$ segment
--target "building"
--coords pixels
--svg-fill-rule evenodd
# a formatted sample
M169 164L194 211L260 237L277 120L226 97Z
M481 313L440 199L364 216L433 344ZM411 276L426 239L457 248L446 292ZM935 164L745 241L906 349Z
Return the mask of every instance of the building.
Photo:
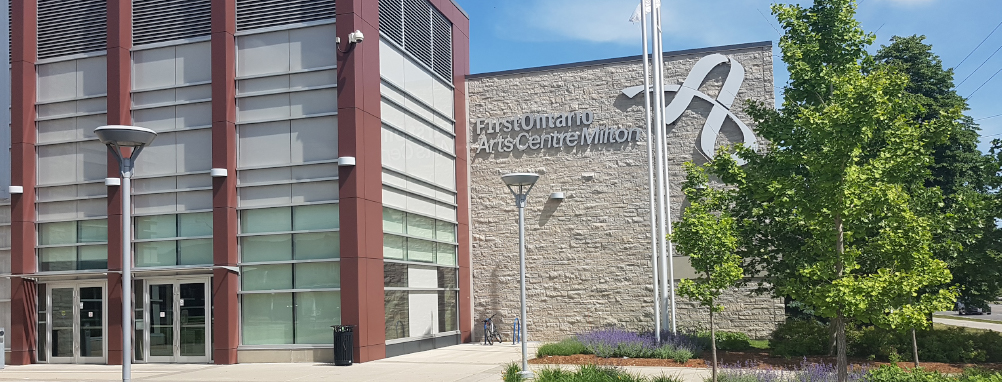
M118 165L92 133L99 125L136 125L154 129L160 135L139 157L133 184L135 361L211 363L317 361L332 360L331 325L355 325L355 360L361 362L470 340L471 318L465 77L468 73L468 16L449 0L187 0L183 1L11 0L11 83L10 162L9 242L0 242L4 278L2 306L11 363L121 363L121 296L122 188L105 179L118 177ZM354 30L365 35L360 43L347 41Z
M528 330L531 339L555 341L575 333L606 326L653 330L653 305L647 143L642 91L642 60L632 57L472 75L468 77L471 180L471 215L475 317L486 317L496 313L508 324L519 314L519 268L515 203L499 176L512 172L533 172L542 175L530 193L526 213ZM681 188L685 162L705 163L721 145L742 142L752 144L757 142L744 109L748 100L774 104L772 43L764 42L665 53L666 113L671 216L677 220L685 203ZM750 288L741 288L722 297L725 308L718 318L719 329L739 331L763 339L785 318L782 300L750 294ZM707 328L708 312L695 304L678 299L678 327L683 328ZM676 279L696 277L685 256L674 257Z

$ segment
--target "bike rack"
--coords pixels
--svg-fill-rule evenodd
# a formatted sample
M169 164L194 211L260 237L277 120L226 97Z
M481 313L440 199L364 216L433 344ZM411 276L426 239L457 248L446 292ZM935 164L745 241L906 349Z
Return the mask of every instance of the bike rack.
M520 323L519 318L515 317L513 324L513 333L512 337L513 341L513 345L518 343L522 340L521 337Z

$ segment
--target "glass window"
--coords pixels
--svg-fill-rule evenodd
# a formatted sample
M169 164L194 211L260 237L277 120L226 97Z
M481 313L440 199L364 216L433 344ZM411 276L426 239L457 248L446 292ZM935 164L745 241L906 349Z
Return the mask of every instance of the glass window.
M407 234L418 237L429 239L435 239L435 221L434 219L418 215L408 214L407 221Z
M106 245L78 246L78 270L97 269L107 269L108 249Z
M392 263L388 262L384 262L384 287L407 287L408 283L408 266L405 264Z
M388 235L384 235L383 242L383 250L384 258L404 260L406 256L406 239L400 236Z
M435 262L435 243L429 241L414 239L407 239L407 258L409 261L428 262Z
M441 265L452 266L456 266L456 246L448 244L438 243L437 246L437 253L436 257L437 263Z
M242 237L240 246L242 262L252 263L254 262L283 261L292 260L292 235L288 234L282 235L257 236L247 237Z
M273 290L292 289L293 285L292 272L292 264L278 265L244 266L241 273L242 289L246 291L263 290Z
M38 225L38 245L56 245L73 244L77 243L77 229L75 220L67 222L47 223Z
M405 220L406 214L403 212L388 208L383 208L383 230L386 232L398 233L403 234L405 230Z
M322 259L334 259L339 258L340 247L339 236L339 232L321 232L317 233L303 233L294 235L294 245L295 259L299 260Z
M328 344L332 339L331 325L341 325L341 313L340 292L304 292L295 294L295 344Z
M178 265L196 265L213 264L213 246L212 239L198 239L194 240L181 240L177 242L179 248L178 261Z
M293 302L291 293L274 293L270 294L251 294L243 295L242 299L243 343L247 345L261 345L290 344L294 343L293 332ZM248 277L242 277L245 281Z
M39 271L43 272L54 271L68 271L77 269L77 264L76 247L58 247L56 248L42 248L38 250L38 261Z
M272 208L249 210L242 211L241 218L241 233L247 233L285 232L292 230L292 223L291 208L286 207L280 208Z
M454 224L442 221L436 221L436 239L439 241L454 243L456 242L456 225Z
M390 340L409 337L409 300L407 291L384 291L385 313L385 320L386 340Z
M94 220L78 221L78 232L77 239L79 243L100 243L107 242L107 220L102 219L100 220Z
M438 276L438 281L437 285L441 288L453 289L457 289L458 285L458 270L455 268L437 268Z
M188 237L211 236L213 235L213 223L211 211L206 213L183 214L178 215L179 223L179 237Z
M458 330L458 291L438 291L438 316L439 320L438 327L438 332L446 332Z
M177 266L177 243L174 241L163 241L161 242L147 242L135 243L135 256L136 267Z
M312 230L335 229L339 229L339 205L335 204L329 204L325 205L312 205L295 207L293 212L294 218L293 225L293 229L298 231L303 230Z
M177 237L177 215L158 215L156 216L144 216L135 218L135 239L139 240L172 238Z
M340 263L336 262L326 262L324 263L303 263L294 265L295 283L295 289L301 289L330 288L340 288Z

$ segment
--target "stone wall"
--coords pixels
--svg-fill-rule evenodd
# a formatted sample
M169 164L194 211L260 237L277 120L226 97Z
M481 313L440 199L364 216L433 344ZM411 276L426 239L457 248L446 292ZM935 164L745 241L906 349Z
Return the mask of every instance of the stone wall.
M528 326L530 340L553 341L590 328L613 326L637 329L653 328L652 276L647 145L645 133L624 142L556 147L524 150L474 147L498 136L516 138L519 130L483 135L475 120L516 117L528 114L548 114L590 111L595 118L589 128L644 129L643 94L629 99L622 90L642 84L641 59L635 58L504 73L473 76L468 80L471 158L471 209L475 328L483 318L498 312L504 333L510 333L512 320L519 315L519 268L517 238L517 213L513 198L499 178L509 172L533 172L542 175L530 194L526 213ZM666 84L681 84L695 63L708 54L721 53L739 61L745 68L745 78L732 109L749 126L751 121L743 111L748 100L774 104L771 43L763 43L666 54ZM678 122L668 127L668 139L672 216L676 219L684 202L680 189L684 161L706 162L696 142L713 105L705 100L694 100ZM741 330L755 337L765 337L783 316L782 301L764 297L749 296L744 289L727 294L720 327L726 330ZM728 64L712 70L699 90L715 98L728 76ZM706 314L690 304L678 302L680 327L703 326ZM717 139L718 146L740 141L741 133L734 121L726 120ZM677 277L690 277L686 257L676 257ZM575 133L580 127L542 129L539 133ZM564 192L565 200L548 199L551 192Z

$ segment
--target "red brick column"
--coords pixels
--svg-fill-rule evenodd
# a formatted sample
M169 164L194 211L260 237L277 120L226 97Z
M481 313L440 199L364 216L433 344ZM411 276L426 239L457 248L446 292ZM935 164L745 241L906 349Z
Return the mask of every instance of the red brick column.
M131 2L127 1L108 0L107 7L108 14L107 69L107 124L112 125L131 125L131 61L130 50L132 45ZM107 364L119 366L122 362L122 274L122 243L123 239L122 186L109 186L107 190L108 216L108 262L109 272L107 276L108 310L108 355ZM107 177L120 178L120 168L116 158L109 153L107 157Z
M228 176L213 178L213 257L215 266L236 266L238 262L237 241L236 147L235 60L236 0L212 0L211 11L212 24L211 47L212 107L212 167L227 169ZM240 330L238 296L238 274L223 268L216 268L213 273L212 290L213 338L214 360L216 364L236 364Z
M357 325L355 336L354 361L361 362L385 358L385 314L383 289L381 171L381 139L378 25L378 1L341 0L337 2L336 31L342 40L341 49L351 49L338 56L338 103L339 155L356 157L356 165L352 167L341 167L339 171L340 182L341 296L342 325ZM347 43L347 34L360 29L368 39L349 48Z
M11 185L23 187L23 194L11 194L11 273L16 275L36 273L35 251L36 237L35 233L36 137L35 125L36 77L35 63L37 56L37 0L12 0L11 33L11 118ZM37 314L34 281L18 278L11 278L11 326L8 337L11 348L11 364L16 365L30 364L36 359L35 352L37 341Z

